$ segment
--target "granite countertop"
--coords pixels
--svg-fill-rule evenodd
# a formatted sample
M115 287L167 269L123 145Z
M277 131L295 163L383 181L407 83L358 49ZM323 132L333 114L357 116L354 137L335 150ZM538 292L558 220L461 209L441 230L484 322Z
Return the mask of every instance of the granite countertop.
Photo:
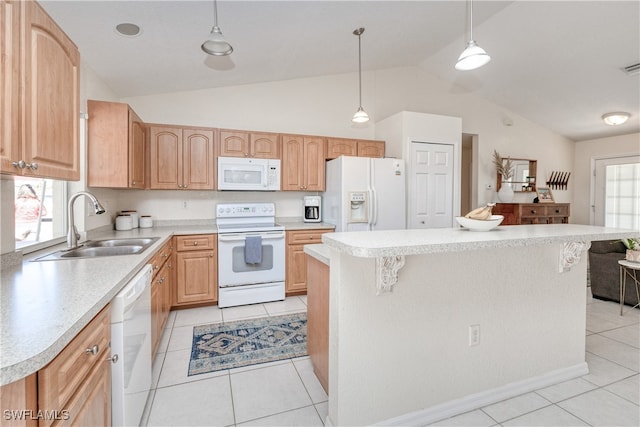
M548 224L546 225L525 225L501 226L486 232L476 232L460 228L393 230L366 232L341 232L322 235L322 240L324 244L341 252L358 257L379 257L401 255L416 255L433 253L456 252L489 248L515 247L583 241L609 240L627 237L640 236L640 232L636 230L627 230L575 224Z
M160 237L156 242L140 254L123 256L34 262L30 260L64 248L64 244L42 250L25 256L23 262L15 266L2 269L0 291L0 386L24 378L45 366L100 312L151 258L156 251L174 235L218 233L214 220L200 221L160 221L155 227L128 231L119 231L104 229L89 232L89 239L144 237ZM288 230L321 229L334 229L333 225L325 223L304 223L301 218L276 218Z

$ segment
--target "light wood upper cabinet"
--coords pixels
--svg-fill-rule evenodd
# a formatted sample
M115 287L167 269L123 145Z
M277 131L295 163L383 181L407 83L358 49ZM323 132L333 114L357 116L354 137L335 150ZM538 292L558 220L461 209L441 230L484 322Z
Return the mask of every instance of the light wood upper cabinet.
M152 125L149 129L150 173L150 189L174 189L213 190L215 186L215 169L214 160L215 146L213 129L170 127Z
M2 92L3 125L2 132L2 161L0 170L4 173L69 180L80 180L79 148L79 69L80 55L76 46L35 1L11 2L3 0L2 7ZM17 94L16 102L16 86L21 89ZM17 42L16 34L21 34Z
M146 185L145 172L145 129L144 124L137 114L126 104L120 103L88 100L88 116L87 182L89 186L98 187L121 188L133 188L144 189Z
M283 150L281 176L282 178L282 190L297 191L324 191L325 187L325 138L295 135L282 135L282 142Z
M219 155L223 157L246 157L280 159L280 153L279 134L273 133L256 133L245 131L220 129L220 151Z
M358 156L357 144L356 140L340 138L327 138L327 152L326 159L334 159L342 155L347 156Z
M327 152L326 159L328 160L336 158L342 155L347 156L369 157L378 158L384 157L385 151L385 141L375 141L357 140L341 138L327 138Z
M385 141L357 141L357 156L364 157L383 158L385 154Z

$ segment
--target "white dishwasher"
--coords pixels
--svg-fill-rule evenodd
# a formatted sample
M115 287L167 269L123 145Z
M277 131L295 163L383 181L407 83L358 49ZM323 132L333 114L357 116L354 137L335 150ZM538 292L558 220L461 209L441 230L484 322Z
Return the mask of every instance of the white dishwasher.
M111 354L120 355L112 366L112 426L139 426L151 386L152 378L151 343L151 306L150 289L152 270L151 265L146 265L121 291L112 301Z

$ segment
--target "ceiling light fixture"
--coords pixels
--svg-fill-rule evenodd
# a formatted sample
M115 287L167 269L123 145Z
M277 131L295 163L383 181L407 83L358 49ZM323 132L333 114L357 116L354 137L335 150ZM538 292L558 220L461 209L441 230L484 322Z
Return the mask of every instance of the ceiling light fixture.
M208 38L201 46L203 51L210 55L219 56L225 56L229 55L233 52L233 48L225 39L218 25L217 12L217 0L214 0L214 25Z
M613 112L602 115L602 120L608 125L614 126L623 124L630 118L630 114L626 112Z
M471 70L479 68L488 63L492 58L487 54L485 50L478 46L473 37L473 0L470 0L470 25L469 23L470 38L464 51L460 55L455 66L455 69L460 70Z
M359 105L358 109L352 118L352 122L357 123L365 123L369 121L369 116L364 110L362 106L362 88L361 81L362 77L361 66L361 36L365 30L364 28L359 28L353 31L354 35L358 36L358 62L359 84Z

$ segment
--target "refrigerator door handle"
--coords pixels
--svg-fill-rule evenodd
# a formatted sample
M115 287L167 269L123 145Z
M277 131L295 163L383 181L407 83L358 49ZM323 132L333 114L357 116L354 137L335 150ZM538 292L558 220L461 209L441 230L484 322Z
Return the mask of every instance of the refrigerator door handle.
M374 187L369 190L369 216L370 220L369 223L373 226L377 225L378 208L377 193Z

